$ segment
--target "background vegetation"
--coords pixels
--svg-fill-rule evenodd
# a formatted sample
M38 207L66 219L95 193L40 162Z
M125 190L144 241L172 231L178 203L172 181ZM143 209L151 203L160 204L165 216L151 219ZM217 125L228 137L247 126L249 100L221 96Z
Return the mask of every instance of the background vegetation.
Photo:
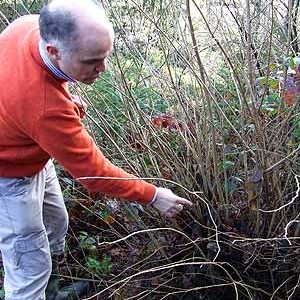
M123 202L100 195L90 195L62 170L58 169L71 221L66 255L61 264L64 282L81 279L91 281L88 299L299 299L299 269L299 141L300 137L299 98L299 80L298 1L240 1L152 0L104 1L103 5L107 10L116 32L115 50L108 62L108 70L99 81L92 86L74 85L71 89L89 103L86 124L102 151L114 163L158 185L169 187L195 204L192 210L184 212L173 220L166 219L150 208ZM19 15L38 12L44 1L2 1L0 5L1 29Z

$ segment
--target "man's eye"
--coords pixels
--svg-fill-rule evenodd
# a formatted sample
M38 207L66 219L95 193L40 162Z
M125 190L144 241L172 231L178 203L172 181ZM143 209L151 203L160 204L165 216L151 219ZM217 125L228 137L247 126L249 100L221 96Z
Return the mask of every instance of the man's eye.
M104 61L106 59L100 59L98 60L93 60L85 61L86 64L96 64Z
M95 64L97 62L94 60L92 61L85 61L86 64Z

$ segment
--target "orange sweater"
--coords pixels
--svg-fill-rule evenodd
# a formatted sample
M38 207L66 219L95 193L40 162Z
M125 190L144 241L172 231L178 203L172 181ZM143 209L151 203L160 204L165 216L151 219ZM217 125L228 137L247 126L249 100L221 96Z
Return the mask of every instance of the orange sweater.
M55 77L42 61L38 49L39 32L37 15L23 16L10 24L0 35L0 177L15 177L30 176L40 172L49 159L53 156L74 178L91 176L124 178L133 180L93 179L80 181L91 191L99 191L110 196L132 200L145 204L150 202L155 194L155 186L131 175L109 162L97 147L92 139L86 131L81 122L79 109L71 100L67 82Z

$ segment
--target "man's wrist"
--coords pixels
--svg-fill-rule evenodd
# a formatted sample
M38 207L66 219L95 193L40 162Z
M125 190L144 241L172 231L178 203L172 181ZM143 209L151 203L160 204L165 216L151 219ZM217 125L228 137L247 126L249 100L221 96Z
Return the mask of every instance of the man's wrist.
M153 205L157 199L157 189L156 187L155 192L153 198L149 204L149 205Z

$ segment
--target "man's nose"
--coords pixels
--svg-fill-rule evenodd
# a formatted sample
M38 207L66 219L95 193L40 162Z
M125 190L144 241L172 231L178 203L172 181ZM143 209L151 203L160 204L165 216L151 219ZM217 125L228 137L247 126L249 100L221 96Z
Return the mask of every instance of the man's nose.
M95 69L97 72L103 72L107 69L106 68L105 60L101 61L100 61L96 64Z

